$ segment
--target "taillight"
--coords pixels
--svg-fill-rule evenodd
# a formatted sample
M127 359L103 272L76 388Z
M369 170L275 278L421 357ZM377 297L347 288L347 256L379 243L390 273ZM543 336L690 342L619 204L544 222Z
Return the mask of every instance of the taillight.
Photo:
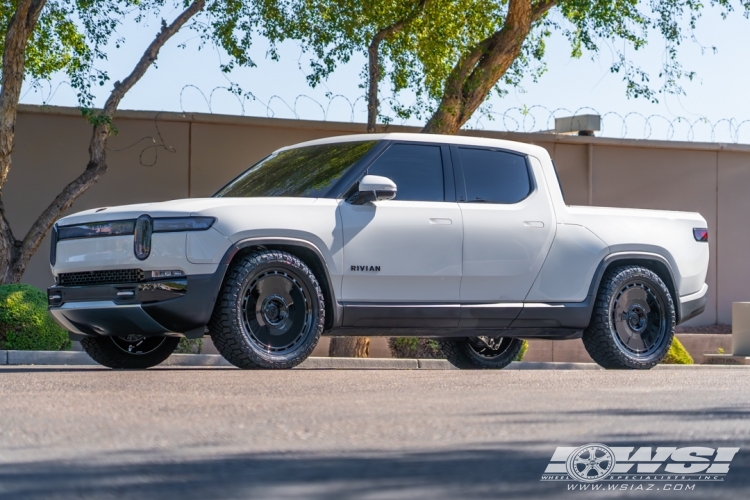
M696 241L703 242L708 242L708 230L704 228L694 228L693 231L694 237Z

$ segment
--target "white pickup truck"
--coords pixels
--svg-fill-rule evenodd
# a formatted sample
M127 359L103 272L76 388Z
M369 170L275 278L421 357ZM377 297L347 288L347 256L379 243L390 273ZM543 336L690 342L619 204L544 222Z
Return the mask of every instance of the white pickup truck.
M201 338L208 332L222 356L240 368L291 368L310 356L322 333L338 336L417 336L438 338L449 361L460 368L502 368L515 358L525 338L566 339L581 338L594 361L607 368L648 369L663 359L672 341L675 326L703 312L707 301L708 233L705 219L696 213L567 206L552 161L545 149L528 144L481 138L394 133L327 138L280 149L248 169L212 197L93 209L62 218L54 228L50 261L56 284L48 289L49 310L95 360L112 368L146 368L162 362L174 351L180 337Z

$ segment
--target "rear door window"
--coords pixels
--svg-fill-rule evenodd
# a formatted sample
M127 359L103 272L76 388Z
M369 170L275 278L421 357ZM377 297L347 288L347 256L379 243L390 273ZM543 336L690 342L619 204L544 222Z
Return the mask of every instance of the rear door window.
M527 163L524 156L502 151L474 148L458 147L463 172L467 202L482 202L508 204L518 203L527 197L533 189Z

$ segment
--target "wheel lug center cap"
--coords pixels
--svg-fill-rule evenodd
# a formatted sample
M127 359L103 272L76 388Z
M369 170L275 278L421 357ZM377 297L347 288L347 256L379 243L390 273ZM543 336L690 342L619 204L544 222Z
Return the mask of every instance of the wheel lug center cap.
M627 315L627 322L629 327L633 330L638 333L642 332L645 328L647 323L647 316L644 309L639 305L634 305L629 308Z
M261 311L265 322L273 326L281 325L288 316L288 308L285 300L281 297L277 295L272 295L265 299L261 307Z

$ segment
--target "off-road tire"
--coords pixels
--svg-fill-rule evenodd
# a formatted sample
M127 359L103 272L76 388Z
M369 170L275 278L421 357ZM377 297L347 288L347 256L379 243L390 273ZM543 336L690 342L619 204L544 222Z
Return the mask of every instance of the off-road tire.
M136 346L132 352L128 352L115 342L123 338L106 336L88 337L81 340L81 345L84 351L96 362L104 366L115 369L146 369L158 365L167 359L177 347L180 339L176 337L149 337L142 339L152 344L161 340L158 345L149 347L148 352L139 353Z
M654 272L644 267L631 265L608 270L603 277L598 292L590 324L585 330L582 338L585 348L595 362L606 369L651 369L665 358L673 341L676 316L674 303L671 293L662 279ZM646 328L663 328L653 342L653 347L639 354L628 349L618 335L615 320L616 311L615 306L618 296L625 288L637 284L652 293L655 300L661 303L659 316L646 316Z
M467 339L458 340L449 340L439 341L443 353L448 361L454 366L460 369L502 369L509 365L516 357L520 351L523 345L523 340L514 338L504 338L500 352L494 356L483 356L479 354L474 346L475 340Z
M302 260L286 252L275 250L262 250L245 256L231 266L220 291L209 325L209 333L216 348L225 359L239 368L248 369L262 368L271 369L289 369L303 362L314 350L324 329L325 315L325 303L321 288L315 275ZM256 289L251 287L262 279L277 276L291 281L293 287L299 287L297 298L306 297L301 301L309 311L305 313L305 333L300 335L299 342L293 345L288 352L274 352L256 338L258 334L248 327L248 322L254 321L246 315L248 293ZM300 314L293 303L291 308L285 310L289 317ZM284 308L283 302L279 307Z

